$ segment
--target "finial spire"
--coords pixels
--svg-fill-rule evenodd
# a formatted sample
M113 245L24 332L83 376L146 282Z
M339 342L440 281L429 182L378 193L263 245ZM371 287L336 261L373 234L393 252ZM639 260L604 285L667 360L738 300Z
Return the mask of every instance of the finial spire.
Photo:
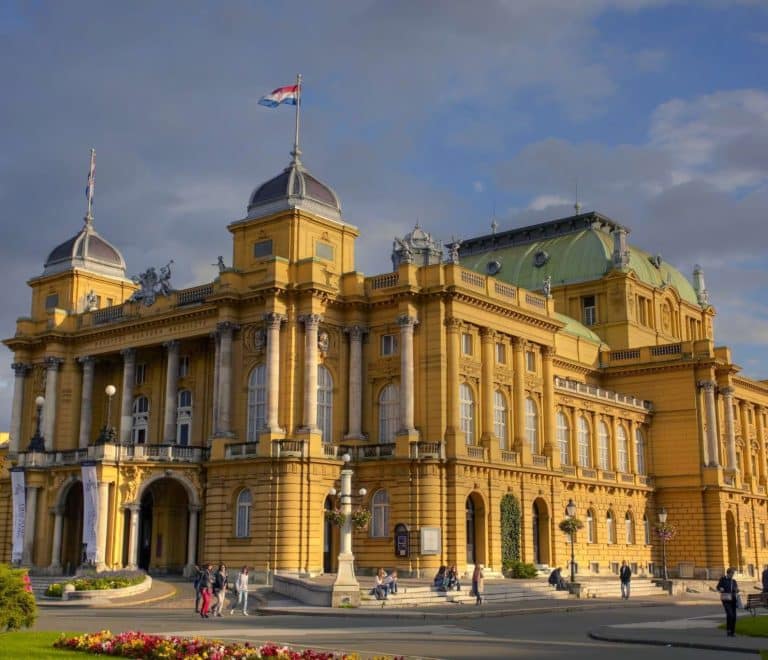
M301 106L301 87L302 75L297 73L296 90L296 102L295 125L295 137L293 150L291 153L293 163L300 164L301 151L299 147L300 108Z
M86 191L87 205L87 210L84 219L87 226L91 225L93 221L93 201L95 185L95 149L91 147L90 154L90 165L88 174Z
M498 228L498 224L495 216L496 208L495 199L493 202L491 224L492 234L496 234Z
M575 215L579 215L581 211L581 204L579 203L579 199L578 180L576 180L575 187L575 201L574 205Z

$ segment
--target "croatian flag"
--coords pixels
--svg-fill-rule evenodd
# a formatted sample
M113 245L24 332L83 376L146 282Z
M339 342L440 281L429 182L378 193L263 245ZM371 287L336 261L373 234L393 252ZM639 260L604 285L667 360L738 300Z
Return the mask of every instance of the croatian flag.
M299 93L299 85L292 85L278 88L261 98L258 103L265 106L273 108L284 103L286 104L297 105Z

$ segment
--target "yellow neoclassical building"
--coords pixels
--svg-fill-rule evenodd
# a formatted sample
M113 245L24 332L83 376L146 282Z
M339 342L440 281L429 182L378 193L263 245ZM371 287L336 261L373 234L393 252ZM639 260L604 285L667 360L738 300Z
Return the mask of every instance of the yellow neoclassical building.
M726 348L716 346L704 275L698 267L691 281L660 258L629 244L627 228L593 211L442 245L419 226L392 244L393 271L369 277L354 269L357 229L343 217L338 197L294 158L285 170L253 191L244 216L231 222L232 259L211 283L174 291L169 265L130 280L120 251L97 233L90 211L80 232L54 249L31 280L31 310L4 344L13 352L14 394L9 443L0 447L0 559L58 572L72 570L85 560L106 568L139 567L154 571L183 571L202 561L248 564L258 573L313 575L336 570L340 534L324 512L335 509L343 454L350 455L356 508L369 507L373 520L352 538L358 572L395 565L402 574L431 575L440 564L456 564L462 571L482 562L491 573L501 572L505 558L567 567L571 547L558 526L571 499L584 526L574 541L578 575L610 573L624 558L641 574L659 573L661 550L653 528L662 507L679 534L665 547L670 574L716 576L726 564L754 573L767 563L768 382L745 379Z

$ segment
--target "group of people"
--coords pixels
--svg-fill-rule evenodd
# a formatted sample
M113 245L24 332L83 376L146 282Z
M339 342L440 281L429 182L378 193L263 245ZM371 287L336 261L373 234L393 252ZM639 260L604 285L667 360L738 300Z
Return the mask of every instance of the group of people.
M214 571L212 564L207 564L202 567L195 567L194 587L195 591L195 612L200 614L201 618L207 618L215 616L221 617L225 606L226 593L230 586L227 568L223 563ZM248 615L248 587L249 575L247 566L243 566L232 585L236 599L231 602L230 614L234 614L235 609L242 609L242 615Z
M372 592L377 600L386 600L389 594L396 594L398 590L398 574L395 568L388 574L383 567L377 571L375 578L375 583Z
M439 569L433 580L433 586L439 591L461 590L459 575L456 565L449 567L442 565ZM484 577L482 564L476 564L472 576L472 588L470 594L476 597L476 605L482 604L482 594L484 590Z

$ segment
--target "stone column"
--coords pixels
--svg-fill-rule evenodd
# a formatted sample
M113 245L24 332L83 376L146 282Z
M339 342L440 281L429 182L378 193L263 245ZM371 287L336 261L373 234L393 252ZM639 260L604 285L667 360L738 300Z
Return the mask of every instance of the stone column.
M461 322L455 318L448 318L445 322L447 335L446 340L447 347L446 366L446 375L447 379L446 388L447 409L446 414L446 434L455 434L459 432L458 366L459 346L459 337Z
M58 506L56 507L52 507L51 511L54 515L54 526L51 557L51 562L49 567L52 572L57 572L61 570L61 564L60 560L63 524L63 507Z
M637 474L636 445L636 433L637 425L635 421L629 418L628 423L627 453L628 451L628 472L631 474Z
M745 401L740 401L738 405L739 409L740 424L742 441L743 441L744 452L742 457L743 463L742 467L745 478L751 480L752 477L758 475L753 475L752 456L752 444L749 431L748 406Z
M26 486L26 503L24 527L24 537L22 557L22 565L27 566L33 565L33 555L35 539L36 525L37 498L38 490L38 486Z
M128 552L128 560L127 569L132 570L137 569L138 559L138 538L139 524L140 504L130 504L125 507L130 513L129 529Z
M494 367L495 357L494 353L496 332L489 328L484 327L480 329L481 349L481 385L480 390L481 398L480 403L482 427L480 437L488 446L493 439L495 430L494 425Z
M754 413L756 420L757 439L758 449L758 463L759 483L765 485L767 480L766 477L766 459L765 443L766 439L765 428L763 420L763 415L766 409L759 407L754 408Z
M166 385L165 392L164 419L164 432L163 439L165 444L174 444L176 440L177 404L178 380L179 352L179 342L175 340L164 343L167 353Z
M727 453L727 468L735 472L738 468L736 454L735 429L733 411L733 387L728 386L720 388L723 399L725 429Z
M280 374L280 327L285 317L276 313L267 313L265 317L267 333L266 365L267 395L266 426L269 431L276 432L280 430L278 423L278 409Z
M599 451L598 432L599 418L598 413L591 411L587 411L587 415L589 419L590 427L590 433L589 437L590 443L590 460L592 468L597 469L599 465Z
M319 353L318 348L318 328L322 318L318 313L299 316L299 321L304 323L305 329L304 370L303 424L303 428L307 430L317 430L317 377ZM323 442L329 442L331 438L323 438Z
M120 352L123 357L123 375L121 393L120 429L119 436L121 443L128 444L131 438L132 418L133 390L135 378L136 353L135 349L125 349Z
M232 377L232 344L233 334L237 327L234 323L225 321L217 324L217 329L219 333L220 349L219 392L218 400L219 420L218 434L228 436L232 435L231 426L231 399Z
M82 449L87 447L89 443L92 426L93 394L93 388L95 364L95 359L90 356L85 356L78 359L83 368L81 395L81 402L80 421L78 446Z
M543 450L545 455L551 458L553 467L558 467L560 463L560 457L555 438L556 432L554 379L553 360L555 351L553 347L543 346L541 352L542 360L543 394L542 414L543 418ZM595 451L594 444L593 442L593 451Z
M220 357L220 349L219 334L213 331L210 336L214 344L214 376L212 402L213 413L212 416L212 434L215 435L219 427L219 383Z
M45 401L43 412L43 428L42 432L45 444L46 451L51 451L55 445L56 404L57 406L57 380L59 367L63 361L61 358L53 357L49 357L45 358L46 372Z
M99 497L99 505L98 518L96 555L95 559L97 570L104 570L106 564L107 542L109 503L109 482L101 481L98 483Z
M706 446L705 457L708 461L707 465L710 467L718 467L720 464L718 458L718 454L717 421L715 403L715 381L706 380L700 382L700 386L704 393L704 399L706 422Z
M31 368L29 365L19 362L11 364L14 371L14 385L12 409L9 443L9 455L15 455L18 453L22 429L22 421L24 390L24 381Z
M414 431L414 349L413 345L414 327L418 323L417 318L404 314L398 317L398 323L400 327L400 337L401 341L400 354L401 380L400 405L400 431Z
M202 506L196 505L189 505L188 509L189 513L188 542L187 540L187 563L185 573L191 575L197 562L196 555L198 536L198 516Z
M363 437L362 429L362 341L367 329L359 325L355 325L344 329L350 338L349 361L349 387L348 394L349 422L347 438L352 439L359 439Z
M513 390L514 412L514 449L519 453L522 461L524 456L530 457L531 453L526 436L525 427L525 403L526 399L525 384L525 341L518 337L512 337L513 359Z

